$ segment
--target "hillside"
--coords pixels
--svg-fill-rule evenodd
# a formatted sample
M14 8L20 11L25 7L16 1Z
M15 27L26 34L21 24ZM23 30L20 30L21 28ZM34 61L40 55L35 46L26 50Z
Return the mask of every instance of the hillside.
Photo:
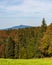
M45 19L43 19L41 27L33 27L27 28L13 29L4 30L0 30L0 57L3 58L7 58L20 59L26 59L35 58L48 57L52 57L52 25L51 23L48 27L47 24L46 26Z

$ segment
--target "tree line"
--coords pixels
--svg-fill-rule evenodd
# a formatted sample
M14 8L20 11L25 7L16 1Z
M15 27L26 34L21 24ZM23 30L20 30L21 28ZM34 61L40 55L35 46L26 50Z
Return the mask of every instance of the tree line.
M6 58L19 59L24 59L37 58L50 57L52 56L52 25L51 23L48 27L45 20L45 18L43 18L41 26L37 27L27 28L20 29L8 30L0 30L0 58Z

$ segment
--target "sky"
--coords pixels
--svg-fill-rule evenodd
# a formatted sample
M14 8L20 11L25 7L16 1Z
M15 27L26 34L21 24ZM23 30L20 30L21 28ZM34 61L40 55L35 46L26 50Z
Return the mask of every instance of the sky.
M52 0L0 0L0 29L6 28L19 25L24 25L37 26L41 25L42 19L45 18L47 24L48 24L52 23Z

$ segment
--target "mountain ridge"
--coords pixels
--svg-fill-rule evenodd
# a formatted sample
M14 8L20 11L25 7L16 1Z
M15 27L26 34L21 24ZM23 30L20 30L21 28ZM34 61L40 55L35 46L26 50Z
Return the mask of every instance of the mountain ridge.
M23 25L19 25L17 26L13 26L8 28L2 29L0 29L1 30L7 30L10 29L8 30L13 29L19 29L26 28L30 28L34 26Z

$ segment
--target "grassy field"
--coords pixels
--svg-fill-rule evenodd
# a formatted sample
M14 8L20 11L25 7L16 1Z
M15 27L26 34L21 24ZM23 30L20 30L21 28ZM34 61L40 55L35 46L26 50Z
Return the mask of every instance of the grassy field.
M11 59L0 59L0 65L52 65L52 58L48 59L50 58L45 58L43 59L27 59L29 60L25 59L18 59L20 60L13 59L15 60Z

